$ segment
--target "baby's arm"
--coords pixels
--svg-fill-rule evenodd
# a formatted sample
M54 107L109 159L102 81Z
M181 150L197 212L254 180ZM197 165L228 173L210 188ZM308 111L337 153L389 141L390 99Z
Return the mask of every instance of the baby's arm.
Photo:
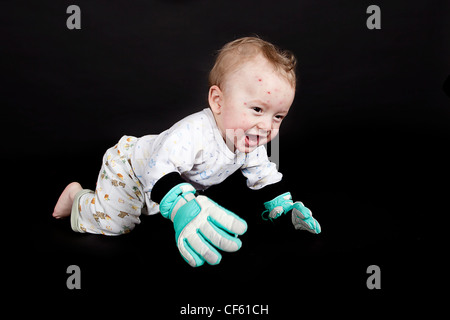
M154 146L147 162L147 166L143 172L144 177L140 177L148 188L144 189L151 200L159 205L160 213L166 218L172 220L175 231L175 238L178 249L183 258L193 267L200 266L206 262L212 265L220 263L221 255L217 249L229 252L237 251L241 246L241 240L236 237L242 234L247 230L247 223L238 216L204 196L195 196L196 191L194 187L183 179L181 174L190 171L198 160L197 155L201 156L204 145L201 140L192 129L193 125L187 122L182 123L159 135L154 142Z
M225 251L232 252L239 250L242 244L241 240L236 237L246 232L247 228L246 222L235 214L219 205L205 196L195 196L196 190L191 184L184 182L178 183L183 180L177 173L173 172L161 178L156 184L152 195L152 199L160 204L160 211L163 216L173 222L174 226L176 243L182 257L193 267L201 266L205 261L211 265L215 265L221 262L221 255L215 248Z
M197 137L193 133L186 124L181 123L174 126L168 130L164 131L154 138L141 142L133 160L133 168L143 185L146 196L153 200L152 194L155 183L162 177L170 173L175 172L179 175L192 169L196 160L196 155L199 148L195 142ZM179 183L184 182L179 176Z

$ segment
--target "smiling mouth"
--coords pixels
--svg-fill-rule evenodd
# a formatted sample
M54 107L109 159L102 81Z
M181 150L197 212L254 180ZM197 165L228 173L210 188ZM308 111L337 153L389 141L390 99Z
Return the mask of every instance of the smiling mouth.
M247 134L245 137L245 142L247 146L252 147L258 146L260 143L261 139L259 135L251 135Z

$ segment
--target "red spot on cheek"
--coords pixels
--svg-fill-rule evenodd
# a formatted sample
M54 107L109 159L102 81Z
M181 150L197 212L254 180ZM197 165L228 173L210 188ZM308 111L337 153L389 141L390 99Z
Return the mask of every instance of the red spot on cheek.
M246 101L245 103L244 101L244 105L247 105Z
M271 94L271 92L269 91L266 93Z
M258 79L259 82L262 82L262 79Z

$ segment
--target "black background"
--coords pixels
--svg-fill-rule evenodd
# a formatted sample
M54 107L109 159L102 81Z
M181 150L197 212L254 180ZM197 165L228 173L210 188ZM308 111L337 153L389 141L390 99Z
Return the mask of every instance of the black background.
M83 1L2 2L2 110L7 110L2 119L2 169L7 192L3 194L4 222L4 265L10 268L3 274L13 301L21 302L15 311L50 314L53 306L62 306L77 316L127 316L142 310L148 319L164 312L174 318L185 305L224 307L228 304L269 304L269 315L276 318L326 315L363 317L436 311L438 291L445 276L444 252L432 234L441 234L442 218L448 214L449 174L450 102L442 87L450 72L450 7L445 1ZM56 221L50 217L61 190L71 181L79 181L84 187L93 189L104 152L124 134L139 136L161 132L180 119L207 106L207 75L214 61L214 51L235 38L255 34L297 54L299 83L295 102L280 132L280 171L290 178L290 192L313 211L323 230L319 236L295 231L287 216L272 223L260 220L263 199L247 189L240 172L210 190L209 196L247 220L249 227L239 253L223 254L221 265L191 269L181 258L176 247L171 222L159 216L143 217L142 222L129 236L116 237L73 234L68 220ZM66 28L67 7L73 3L81 8L81 31ZM373 3L381 8L381 30L368 30L366 8ZM67 290L67 266L78 265L81 269L81 290ZM381 267L381 290L369 290L366 285L368 265Z

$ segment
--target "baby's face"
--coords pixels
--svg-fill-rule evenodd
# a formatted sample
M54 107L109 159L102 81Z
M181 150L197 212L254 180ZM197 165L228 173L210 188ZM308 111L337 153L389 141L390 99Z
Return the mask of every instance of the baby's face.
M243 65L235 72L227 76L222 90L215 85L210 88L209 102L222 135L232 151L250 152L273 139L278 133L282 121L287 115L295 96L295 90L285 78L277 72L274 68L263 56L259 55Z

